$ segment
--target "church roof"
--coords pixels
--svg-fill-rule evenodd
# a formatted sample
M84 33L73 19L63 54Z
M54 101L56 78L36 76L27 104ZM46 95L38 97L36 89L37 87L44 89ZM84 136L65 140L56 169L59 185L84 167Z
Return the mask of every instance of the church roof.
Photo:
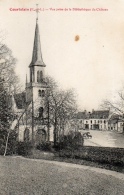
M38 19L36 19L36 25L35 32L34 43L32 56L32 60L30 66L45 66L44 62L43 61L41 50L40 36L39 32Z
M19 109L24 109L26 106L26 93L24 92L17 94L14 95L14 99L17 107Z

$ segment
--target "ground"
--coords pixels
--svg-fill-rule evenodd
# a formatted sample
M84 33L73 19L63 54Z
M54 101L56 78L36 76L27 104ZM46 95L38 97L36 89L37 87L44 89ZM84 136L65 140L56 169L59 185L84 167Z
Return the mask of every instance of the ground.
M92 146L98 146L109 147L113 147L124 148L124 134L110 131L106 131L94 130L80 130L80 131L82 134L86 132L90 132L91 136L92 134L92 139L85 139L84 145L85 143L86 147L87 145Z
M21 157L0 157L0 195L42 195L40 194L47 195L105 195L120 195L124 194L124 174L119 173L100 169L92 168L85 166L69 164L68 163L56 162L41 160L26 159Z

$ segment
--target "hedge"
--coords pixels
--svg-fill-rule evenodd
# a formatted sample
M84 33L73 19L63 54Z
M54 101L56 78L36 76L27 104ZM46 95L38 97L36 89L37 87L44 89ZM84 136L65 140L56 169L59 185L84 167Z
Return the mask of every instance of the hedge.
M84 159L89 161L102 163L109 164L113 165L122 166L124 167L124 150L123 148L119 148L103 147L95 147L89 146L85 146L81 148L79 149L81 150L72 150L69 148L65 149L60 151L59 155L62 157L66 157L71 158L71 157L79 159Z

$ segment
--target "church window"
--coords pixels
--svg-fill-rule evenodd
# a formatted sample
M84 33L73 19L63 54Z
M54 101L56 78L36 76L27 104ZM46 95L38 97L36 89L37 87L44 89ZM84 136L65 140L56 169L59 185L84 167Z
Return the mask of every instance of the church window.
M46 141L46 131L43 129L38 129L36 133L36 143L38 144L42 143Z
M27 127L24 132L24 141L27 142L29 141L29 129Z
M43 118L43 107L40 107L39 110L39 117Z
M41 70L40 72L40 82L44 81L43 80L43 74Z
M43 89L42 91L42 97L46 96L45 95L45 91Z
M40 82L40 73L41 72L37 71L37 82Z
M43 72L41 71L37 71L37 81L38 83L43 81Z
M38 96L41 97L42 95L42 94L41 90L38 90Z

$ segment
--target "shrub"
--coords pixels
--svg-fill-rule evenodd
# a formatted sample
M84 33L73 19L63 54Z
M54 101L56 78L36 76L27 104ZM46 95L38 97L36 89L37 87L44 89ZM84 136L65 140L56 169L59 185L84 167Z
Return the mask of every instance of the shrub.
M46 151L51 151L52 146L50 142L44 142L39 144L35 147L39 150Z
M59 148L62 149L71 149L69 150L73 149L73 150L77 149L77 150L81 147L82 147L84 143L84 139L80 132L73 132L71 131L67 134L69 135L63 135L65 136L61 137L60 142L57 144L59 144Z
M16 131L12 130L10 130L10 132L7 146L7 150L6 154L9 155L15 154L16 152L17 143L16 138L17 140L17 135ZM7 132L6 130L6 134L4 134L3 138L1 135L0 144L0 155L3 155L5 151L6 142L7 138Z
M21 141L17 143L17 151L16 151L18 155L27 156L31 154L32 154L32 149L33 147L31 142L21 142Z
M115 148L99 147L86 146L82 147L82 150L74 150L73 153L73 157L78 159L82 159L90 161L95 162L113 165L124 167L124 149L122 148ZM61 157L68 157L68 158L72 157L72 155L69 150L65 149L63 149L60 154Z

